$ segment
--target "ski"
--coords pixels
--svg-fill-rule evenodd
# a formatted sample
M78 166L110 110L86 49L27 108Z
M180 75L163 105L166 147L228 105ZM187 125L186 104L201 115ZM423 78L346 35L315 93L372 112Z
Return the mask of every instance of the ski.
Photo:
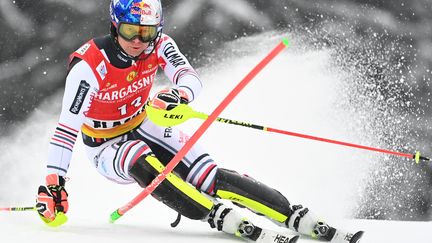
M364 232L365 231L359 231L355 233L349 233L338 230L336 230L330 242L333 243L359 243L362 236L363 236Z
M299 237L298 235L292 235L271 230L267 229L262 229L261 227L261 231L258 237L255 241L257 243L296 243Z
M349 243L359 243L362 236L363 236L364 232L365 231L359 231L354 234L348 234L346 235L347 239L348 241L349 239Z
M266 229L253 225L246 221L241 225L240 226L239 233L244 237L255 243L294 243L298 240L299 236L297 235L292 235L275 231L268 229Z
M245 221L240 225L238 233L243 237L255 243L296 243L299 238L299 235L291 234L283 232L262 228ZM331 238L330 243L360 243L360 240L364 233L364 231L359 231L353 234L344 232L343 231L335 230L334 234Z

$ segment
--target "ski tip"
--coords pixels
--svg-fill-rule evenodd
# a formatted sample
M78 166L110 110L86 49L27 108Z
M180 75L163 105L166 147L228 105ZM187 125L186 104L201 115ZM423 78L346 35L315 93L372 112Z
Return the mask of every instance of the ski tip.
M296 243L299 238L299 236L297 235L295 236L294 236L287 242L290 243Z
M363 236L364 232L365 231L359 231L353 235L350 241L350 243L359 243L362 236Z

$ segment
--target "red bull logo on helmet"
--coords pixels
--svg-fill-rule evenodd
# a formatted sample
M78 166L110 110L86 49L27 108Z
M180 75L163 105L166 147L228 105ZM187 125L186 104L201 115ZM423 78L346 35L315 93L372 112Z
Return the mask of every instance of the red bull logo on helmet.
M133 3L132 6L131 10L131 14L136 15L152 15L152 13L151 6L143 1L142 1L138 3Z

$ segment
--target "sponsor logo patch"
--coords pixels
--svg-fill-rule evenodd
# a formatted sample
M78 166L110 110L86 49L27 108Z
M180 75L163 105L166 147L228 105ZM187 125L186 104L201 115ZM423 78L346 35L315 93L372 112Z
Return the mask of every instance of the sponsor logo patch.
M165 129L164 134L164 138L168 138L172 137L172 132L173 132L171 127L169 127Z
M89 49L91 45L88 43L85 44L79 48L76 52L77 53L81 55L84 55L88 49Z
M133 3L132 6L131 10L131 14L136 15L152 15L151 6L143 1L142 1L138 3Z
M69 110L70 112L74 114L78 114L82 107L82 105L89 90L90 86L85 80L81 80L81 81L74 99L74 101L71 106Z
M137 77L138 73L137 71L134 71L130 72L127 76L127 78L126 78L128 82L131 82Z
M172 65L176 68L181 65L185 65L186 63L186 62L183 58L177 51L173 44L170 42L166 44L163 50L163 52L165 56Z
M97 72L103 81L105 78L107 73L107 69L106 65L104 61L102 61L96 68Z
M105 88L95 95L95 99L96 99L101 102L107 103L111 103L112 101L119 100L123 100L131 96L136 94L142 90L143 89L152 84L154 80L155 74L153 74L148 77L144 77L135 81L130 83L128 86L120 88L116 90L111 90L113 89L117 87L117 84L111 84L110 88Z
M142 113L144 109L144 105L142 105L142 107L136 112L132 115L126 118L119 120L90 120L91 123L87 123L91 126L96 129L109 129L125 124L136 117Z

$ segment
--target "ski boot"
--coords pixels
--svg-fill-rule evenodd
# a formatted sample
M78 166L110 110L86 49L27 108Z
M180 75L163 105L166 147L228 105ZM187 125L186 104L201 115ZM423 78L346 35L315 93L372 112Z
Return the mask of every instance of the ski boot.
M299 236L297 235L291 235L284 233L273 231L268 229L264 229L253 224L249 221L243 217L237 212L231 208L227 207L221 203L215 205L207 218L207 222L209 223L211 227L229 234L232 234L247 240L258 243L272 243L276 242L281 243L294 243L298 240Z
M364 231L359 231L355 233L354 234L345 232L331 227L323 222L318 222L315 227L313 231L312 237L314 238L323 239L331 242L332 243L359 243Z
M308 208L304 208L300 205L292 205L292 213L289 218L285 223L287 227L300 233L304 235L310 236L315 239L318 239L331 242L332 243L359 243L364 231L359 231L353 234L345 232L341 230L332 227L320 220L311 212L310 212Z

